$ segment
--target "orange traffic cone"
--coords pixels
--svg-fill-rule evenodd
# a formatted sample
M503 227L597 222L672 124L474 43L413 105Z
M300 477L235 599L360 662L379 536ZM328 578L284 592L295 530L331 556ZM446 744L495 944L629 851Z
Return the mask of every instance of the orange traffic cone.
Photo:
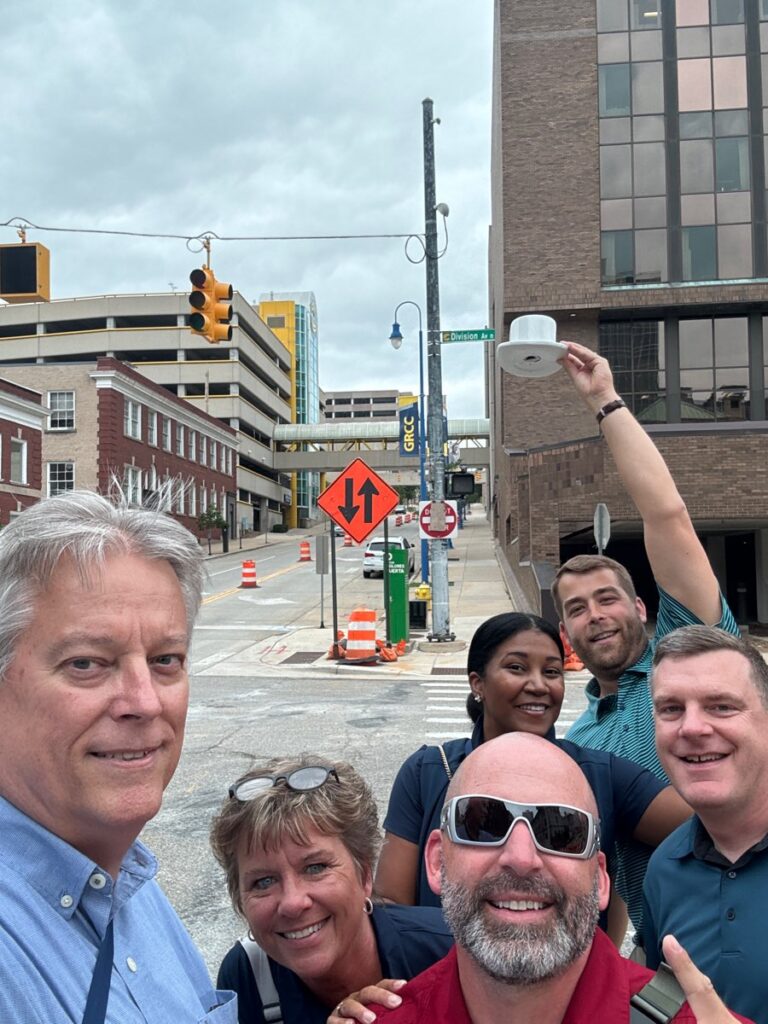
M567 638L563 637L563 643L565 652L564 671L580 671L584 669L584 664L573 649Z

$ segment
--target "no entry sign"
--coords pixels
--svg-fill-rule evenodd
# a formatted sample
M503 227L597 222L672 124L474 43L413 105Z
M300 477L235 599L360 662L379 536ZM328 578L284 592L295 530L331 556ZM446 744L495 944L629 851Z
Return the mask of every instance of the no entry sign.
M444 516L439 514L434 508L435 502L420 502L419 509L419 530L421 539L446 539L452 536L458 529L458 522L457 501L447 500L441 503L444 507Z

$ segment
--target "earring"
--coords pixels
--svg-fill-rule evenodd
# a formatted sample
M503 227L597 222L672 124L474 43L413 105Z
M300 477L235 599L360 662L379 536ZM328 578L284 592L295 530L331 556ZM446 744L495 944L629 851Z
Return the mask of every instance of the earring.
M365 914L370 916L373 913L374 905L372 901L368 896L364 900L364 910Z
M254 942L258 942L257 941L250 928L249 928L247 932L247 937L250 941Z
M483 699L481 695L480 695L474 692L473 697L474 701L481 704Z

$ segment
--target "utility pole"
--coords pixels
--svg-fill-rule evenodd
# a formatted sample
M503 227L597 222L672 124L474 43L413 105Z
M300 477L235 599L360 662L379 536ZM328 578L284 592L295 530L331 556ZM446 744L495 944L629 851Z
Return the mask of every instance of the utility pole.
M424 161L426 295L428 386L428 434L431 470L431 499L436 520L445 498L445 475L443 398L441 360L438 260L433 101L427 97L423 102L423 137ZM448 572L447 548L443 540L431 540L432 581L432 630L428 638L440 641L454 640L454 636L450 631Z

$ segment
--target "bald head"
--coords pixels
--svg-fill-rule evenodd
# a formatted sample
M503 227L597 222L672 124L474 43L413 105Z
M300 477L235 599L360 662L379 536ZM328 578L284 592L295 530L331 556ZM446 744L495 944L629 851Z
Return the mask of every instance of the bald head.
M455 796L471 793L481 793L513 800L522 803L561 803L577 807L597 815L597 808L594 796L585 776L576 762L553 743L539 736L519 732L505 734L480 745L464 760L451 781L446 796L446 802Z

